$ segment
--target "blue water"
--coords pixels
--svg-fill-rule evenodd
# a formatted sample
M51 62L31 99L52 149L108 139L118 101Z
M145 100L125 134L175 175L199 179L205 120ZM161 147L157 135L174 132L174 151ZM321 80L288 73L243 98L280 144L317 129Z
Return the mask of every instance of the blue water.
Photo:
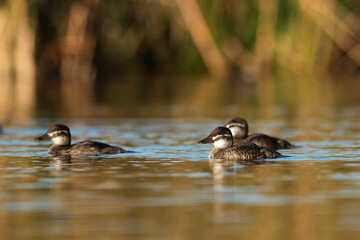
M250 132L262 132L283 137L299 147L280 152L287 157L275 160L258 161L253 164L208 160L211 145L198 145L197 141L206 136L216 127L227 122L225 118L219 119L199 118L195 119L177 118L67 119L35 119L19 122L14 121L4 126L4 132L0 137L0 223L3 239L120 239L263 239L321 239L356 238L360 236L358 225L360 194L360 131L359 120L360 112L356 109L326 110L312 117L300 114L291 117L277 116L270 118L249 118ZM134 152L122 154L88 157L80 156L69 158L51 156L47 152L50 142L37 142L33 139L42 134L55 122L65 123L70 127L74 142L86 139L101 141L120 146Z

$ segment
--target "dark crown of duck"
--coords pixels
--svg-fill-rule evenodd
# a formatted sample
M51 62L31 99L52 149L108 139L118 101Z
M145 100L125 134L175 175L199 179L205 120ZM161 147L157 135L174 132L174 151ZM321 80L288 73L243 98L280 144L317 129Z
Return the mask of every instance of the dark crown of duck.
M243 139L241 138L246 138L248 135L248 125L247 121L243 118L241 118L237 117L230 120L225 126L230 129L234 138Z
M233 139L231 131L228 128L224 127L218 127L212 131L210 135L203 139L198 142L200 144L213 143L215 147L221 148L225 148L230 147L233 145Z
M67 126L60 124L55 124L51 126L50 126L47 132L44 134L34 139L38 141L45 140L51 140L57 145L70 145L71 143L71 137L70 130Z

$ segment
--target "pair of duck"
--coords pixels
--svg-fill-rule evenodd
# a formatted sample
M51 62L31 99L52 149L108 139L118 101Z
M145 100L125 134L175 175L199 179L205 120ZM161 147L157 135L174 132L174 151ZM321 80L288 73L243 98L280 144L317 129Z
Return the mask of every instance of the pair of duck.
M246 120L242 118L234 118L227 123L224 127L218 127L212 131L210 135L197 143L203 144L211 143L215 146L210 153L209 158L216 159L236 160L243 161L248 161L260 159L272 159L282 157L284 156L275 150L295 148L295 146L283 139L266 135L267 134L254 134L248 135L248 124Z
M202 144L207 143L212 143L215 147L210 153L209 157L215 159L240 160L244 161L268 158L277 158L283 156L275 150L280 149L291 148L295 147L285 140L263 134L254 134L248 135L248 125L245 119L241 118L234 118L227 123L225 127L219 127L212 131L210 135L198 142ZM45 134L35 139L36 140L50 140L54 143L49 149L49 154L60 155L89 155L112 154L124 153L129 152L119 147L111 146L107 144L89 140L80 142L75 144L71 144L71 135L70 130L67 126L60 124L53 124ZM234 138L236 143L234 146Z

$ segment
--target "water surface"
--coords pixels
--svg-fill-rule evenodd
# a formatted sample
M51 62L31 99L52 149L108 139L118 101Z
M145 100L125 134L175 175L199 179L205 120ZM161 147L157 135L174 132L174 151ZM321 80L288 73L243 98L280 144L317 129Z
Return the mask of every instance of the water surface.
M68 119L34 119L26 121L9 123L0 138L0 226L3 239L229 239L354 239L360 237L359 221L360 216L360 143L359 109L323 109L311 118L303 110L287 118L280 111L272 119L254 117L249 118L251 132L264 132L282 137L299 146L299 148L280 151L289 157L276 160L258 161L251 164L208 160L211 145L196 145L198 140L208 135L212 129L227 122L229 119L137 118L72 120ZM35 142L34 138L44 133L50 124L61 121L71 127L74 142L85 139L94 139L123 147L136 152L109 156L84 157L80 156L69 158L51 156L46 152L51 142Z

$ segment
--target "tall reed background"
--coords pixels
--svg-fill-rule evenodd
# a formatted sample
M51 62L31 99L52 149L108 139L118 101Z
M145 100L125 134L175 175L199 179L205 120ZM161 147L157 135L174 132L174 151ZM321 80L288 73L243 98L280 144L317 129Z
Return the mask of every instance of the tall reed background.
M153 0L124 0L120 1L102 0L63 1L37 0L1 0L0 8L0 114L4 119L9 116L20 118L51 116L71 116L76 117L99 116L178 115L212 115L222 107L233 113L240 109L255 107L264 108L280 106L331 106L353 104L360 100L359 92L360 38L360 2L356 0Z

